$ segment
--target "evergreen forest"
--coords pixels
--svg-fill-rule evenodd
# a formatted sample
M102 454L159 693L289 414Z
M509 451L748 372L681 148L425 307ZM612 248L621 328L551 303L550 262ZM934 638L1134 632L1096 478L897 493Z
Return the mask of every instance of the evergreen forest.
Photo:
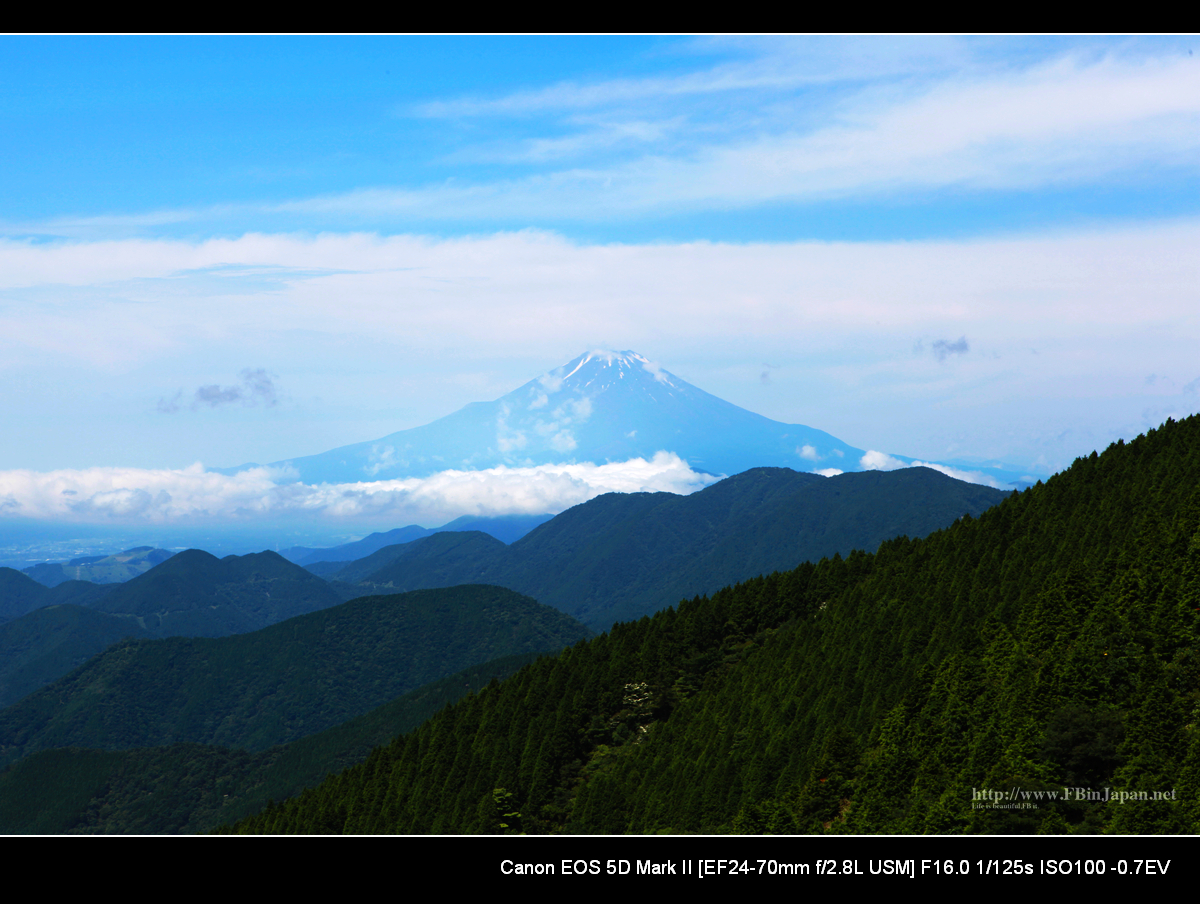
M1200 417L1187 418L1078 460L1065 472L920 540L900 536L877 547L766 575L622 624L468 695L323 783L221 830L242 833L1196 833L1200 823ZM986 805L997 789L1037 804L1019 808Z

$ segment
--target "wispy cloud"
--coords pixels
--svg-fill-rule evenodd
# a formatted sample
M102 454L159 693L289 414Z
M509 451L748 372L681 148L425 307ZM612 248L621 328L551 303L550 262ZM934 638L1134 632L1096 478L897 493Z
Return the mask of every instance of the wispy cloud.
M603 79L591 82L563 81L550 86L493 97L476 96L428 102L400 112L435 118L511 117L556 112L573 112L682 98L743 92L777 91L841 81L861 81L902 74L906 76L967 64L972 56L964 42L953 38L891 39L883 37L811 39L801 38L708 39L692 42L691 53L679 47L677 57L683 65L689 57L737 51L747 58L719 63L705 69L633 78Z
M264 200L241 198L205 206L55 218L45 223L0 224L0 232L79 236L149 232L182 224L254 224L300 218L313 231L419 220L426 223L486 222L515 227L550 222L592 223L845 199L933 198L942 192L1019 192L1143 178L1165 170L1200 172L1200 62L1168 43L1065 47L1058 45L1003 54L980 40L867 38L728 41L715 43L723 59L679 53L673 72L630 78L566 81L494 97L450 98L405 108L400 115L472 120L472 125L437 167L467 161L517 165L445 170L447 178L423 180L410 172L390 184L373 175L336 181L356 188ZM487 120L477 139L475 124Z
M932 352L939 362L944 362L949 355L961 355L966 354L969 350L969 345L964 335L958 339L952 342L948 340L942 339L937 340L932 343Z
M252 407L260 404L266 407L275 407L278 403L278 390L274 383L275 376L260 368L255 369L247 368L240 371L240 384L224 387L214 384L199 387L192 396L189 408L194 411L204 406L214 408L234 403ZM156 409L161 413L172 414L184 408L182 389L170 398L160 398Z
M1200 63L1188 56L1128 57L1073 53L1029 66L970 70L934 80L865 88L841 99L827 115L799 130L790 104L763 107L750 130L727 115L721 127L692 123L689 137L670 147L591 166L544 171L521 178L400 188L378 187L282 204L279 209L292 212L395 213L439 219L533 217L587 220L853 197L868 198L950 188L977 191L1021 191L1050 186L1072 186L1154 166L1196 170L1200 140ZM622 99L794 84L804 77L791 74L739 74L719 70L675 78L608 82L592 86L567 84L493 101L461 101L424 108L429 115L515 115L525 111L596 106ZM519 140L520 154L558 160L574 149L593 149L600 133L590 126L571 134ZM644 141L663 134L662 128L643 118L638 126ZM669 131L680 137L678 122Z
M925 467L961 481L984 485L999 489L1008 489L993 477L982 472L956 468L950 466L917 460L905 461L894 456L871 449L861 457L860 466L863 470L872 470L889 471L913 467ZM829 469L815 472L830 476Z

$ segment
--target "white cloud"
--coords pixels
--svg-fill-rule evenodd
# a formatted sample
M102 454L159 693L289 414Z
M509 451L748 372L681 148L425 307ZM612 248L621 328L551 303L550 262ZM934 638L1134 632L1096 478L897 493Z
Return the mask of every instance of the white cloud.
M888 471L908 467L906 463L888 454L873 450L869 450L860 458L860 467L864 470L879 470Z
M565 82L537 90L514 93L500 98L467 98L423 104L414 109L415 114L435 118L453 118L491 116L522 116L549 111L574 111L621 105L648 100L660 101L665 97L680 97L768 88L790 88L813 80L813 75L794 64L784 69L777 59L721 65L710 70L673 76L610 80L588 84ZM802 62L803 57L796 57L794 62Z
M512 117L564 111L573 114L583 111L680 101L693 109L703 96L720 96L735 92L771 92L841 81L861 82L888 76L960 70L971 61L967 46L961 39L941 37L901 38L874 36L844 38L826 37L714 37L693 41L691 49L705 59L715 52L743 57L704 69L676 74L602 80L594 82L564 81L543 88L515 92L499 97L465 97L422 104L409 111L421 117L448 118L497 116ZM683 58L685 49L677 44L672 50Z
M858 335L895 330L977 332L1000 344L1035 327L1039 341L1049 332L1066 339L1195 316L1194 286L1200 223L1184 221L1098 232L961 242L792 242L745 244L700 243L582 246L542 232L439 241L408 236L254 236L193 244L177 241L46 245L0 241L0 289L9 290L0 317L0 348L51 352L97 363L175 356L181 349L271 337L272 345L307 331L324 336L370 336L405 349L440 347L451 334L463 344L517 349L579 347L590 334L614 332L657 347L670 335L686 346L697 339L753 337L756 352L786 352L800 333L810 342L841 342L837 329ZM229 260L272 266L287 277L269 292L234 275L213 285L207 270ZM540 381L547 394L561 389L561 375L547 374ZM96 269L96 257L122 261L118 272ZM646 369L661 377L661 367L647 361Z
M369 455L370 464L365 467L365 472L373 477L381 471L396 466L401 463L397 456L393 445L382 445L377 443L372 445Z
M591 416L593 409L592 403L589 397L585 396L569 400L554 410L553 416L565 424L585 422Z
M820 457L815 447L806 444L796 450L798 456L811 461L817 461Z
M641 360L641 364L644 370L651 374L657 382L669 384L669 377L663 370L663 366L658 362L647 360Z
M547 393L555 393L561 390L564 380L564 375L552 373L547 373L538 378L539 383L543 386ZM531 405L531 407L538 407L545 402L540 401L538 405Z
M410 519L432 523L464 514L487 515L558 512L607 492L667 492L688 494L719 479L692 471L676 454L659 452L653 458L598 465L590 463L465 471L450 470L423 478L332 485L286 482L291 475L285 471L257 468L229 476L208 472L199 464L183 469L96 468L39 472L22 470L0 471L0 516L78 523L193 523L209 520L244 522L259 519Z
M926 467L958 480L970 483L985 485L998 489L1011 489L1011 487L1003 484L994 478L981 472L968 471L938 464L913 460L911 467Z
M818 474L825 477L830 477L837 476L844 473L842 470L834 468L827 468L815 470L812 473Z
M912 467L926 467L958 480L966 482L984 485L999 489L1009 488L989 475L975 471L969 471L938 464L916 460L908 463L885 453L872 450L861 456L860 465L863 470L876 470L889 471ZM819 470L817 473L826 473Z
M556 451L565 453L575 449L578 444L570 430L561 430L550 441L551 447Z
M499 451L506 454L522 449L527 445L527 439L524 432L509 427L507 419L511 412L507 404L501 406L500 412L497 418L497 425L496 440Z

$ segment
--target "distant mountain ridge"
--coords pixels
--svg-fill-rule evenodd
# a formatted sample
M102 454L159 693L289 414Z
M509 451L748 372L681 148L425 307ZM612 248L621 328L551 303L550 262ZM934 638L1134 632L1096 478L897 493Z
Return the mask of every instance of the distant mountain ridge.
M66 581L49 588L26 574L11 568L0 567L0 624L23 616L46 606L68 604L89 605L110 592L116 585L102 585L81 581Z
M99 584L120 583L142 574L174 555L174 551L144 546L126 550L117 554L105 556L90 556L73 559L66 563L44 563L22 569L24 573L48 587L53 587L67 581L86 581Z
M508 547L480 532L444 533L381 550L351 564L322 563L308 567L331 581L344 582L343 594L401 591L479 582L508 587L563 610L598 631L618 621L636 619L695 595L714 592L727 585L855 549L873 550L895 536L923 537L965 514L976 516L1005 498L1005 492L959 481L927 468L849 473L829 478L780 468L756 468L687 496L664 493L606 494L564 512Z
M482 531L505 543L512 543L539 525L553 518L553 514L519 515L484 517L465 515L439 528L429 529L414 525L373 533L359 541L330 548L294 547L280 551L280 556L306 567L314 563L350 562L362 558L388 546L409 542L443 531Z
M411 542L384 547L353 561L323 561L300 567L271 552L217 558L200 550L186 550L124 584L99 585L73 580L48 589L13 569L0 569L0 623L0 673L0 705L10 704L71 670L123 637L215 637L244 633L365 595L483 583L507 587L574 616L596 631L749 578L857 548L871 550L896 535L923 536L967 513L976 515L1005 497L1001 491L961 482L923 468L828 477L766 467L728 478L688 497L664 493L608 494L560 514L510 545L479 531L445 530ZM342 554L424 530L404 527L341 548ZM446 527L471 523L463 518Z
M117 586L91 606L99 611L130 618L155 637L178 636L215 637L252 631L295 616L337 605L343 600L320 579L271 551L219 559L204 551L192 549L178 554L142 575Z
M823 431L806 426L784 424L745 410L695 387L638 354L628 351L591 351L491 402L476 402L432 423L322 453L273 463L272 467L289 468L305 483L336 483L426 476L449 469L477 470L501 466L531 466L575 461L616 462L639 457L649 459L658 451L674 452L702 471L728 475L763 466L857 470L864 452ZM218 470L231 474L254 465Z
M69 580L50 589L14 569L0 568L0 708L60 677L123 638L216 637L251 632L301 614L332 607L362 593L345 595L319 577L271 552L218 558L200 550L186 550L125 583L108 585Z

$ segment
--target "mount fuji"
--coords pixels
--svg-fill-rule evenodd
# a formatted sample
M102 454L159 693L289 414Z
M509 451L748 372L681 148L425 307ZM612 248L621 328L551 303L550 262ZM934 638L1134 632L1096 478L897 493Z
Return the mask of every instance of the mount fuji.
M591 351L491 402L476 402L429 424L318 454L272 463L272 467L289 469L300 482L334 484L428 476L446 470L481 470L500 466L521 467L588 461L598 463L652 458L657 452L674 452L695 470L726 476L766 465L803 471L887 469L913 464L911 459L858 449L819 429L775 421L741 408L701 390L633 351ZM256 465L222 470L231 474ZM1009 473L988 471L1011 481ZM975 481L1000 484L994 478ZM958 477L953 469L938 468Z

